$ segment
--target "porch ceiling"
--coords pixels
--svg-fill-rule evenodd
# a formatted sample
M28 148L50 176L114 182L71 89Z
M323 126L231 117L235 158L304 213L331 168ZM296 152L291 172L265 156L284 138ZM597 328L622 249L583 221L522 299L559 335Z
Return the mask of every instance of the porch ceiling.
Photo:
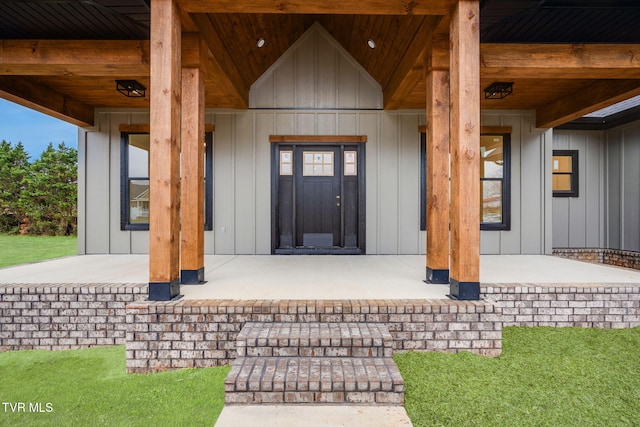
M425 109L424 52L439 22L456 1L452 0L379 1L375 0L345 0L339 6L327 1L288 0L277 2L266 0L177 0L183 12L183 31L202 34L210 49L206 70L206 106L210 108L247 108L249 88L314 22L318 22L382 85L385 109ZM640 8L634 1L542 1L482 0L481 5L481 80L478 91L497 80L514 82L514 94L501 100L481 100L481 109L532 109L537 111L538 127L552 127L640 93L640 34L637 30ZM115 79L136 79L149 88L149 20L150 0L5 0L0 5L0 96L80 125L91 125L94 107L149 107L149 98L125 98L115 91ZM261 50L255 45L260 37L267 42ZM377 42L374 50L367 46L368 38Z

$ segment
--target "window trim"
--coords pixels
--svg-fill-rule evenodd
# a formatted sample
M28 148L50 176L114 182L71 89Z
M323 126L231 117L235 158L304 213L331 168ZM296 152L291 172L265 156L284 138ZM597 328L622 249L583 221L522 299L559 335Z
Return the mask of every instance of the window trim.
M552 168L552 179L554 174L565 175L571 175L571 190L552 190L552 197L579 197L579 150L553 150L552 155L552 163L554 156L570 156L572 159L572 171L570 174L553 172L553 165Z
M143 131L122 131L120 145L120 162L121 166L120 181L120 229L124 231L149 231L149 223L130 223L129 192L129 182L133 180L150 180L150 177L128 177L129 166L128 145L129 135L139 134L146 135L150 133ZM205 218L204 231L211 231L213 227L213 132L205 132L205 169L204 173L205 177Z
M480 177L481 186L483 181L502 181L502 223L488 223L480 221L480 229L487 231L493 230L500 231L509 231L511 228L511 133L499 132L481 132L481 136L502 136L503 140L503 178L484 178Z
M500 179L503 183L502 223L480 223L480 230L500 230L507 231L511 229L511 132L481 132L481 135L486 136L494 135L503 137L503 153L504 157L503 172L503 178ZM426 132L420 131L420 231L426 231ZM484 180L496 180L494 179L486 179L480 178L481 182Z

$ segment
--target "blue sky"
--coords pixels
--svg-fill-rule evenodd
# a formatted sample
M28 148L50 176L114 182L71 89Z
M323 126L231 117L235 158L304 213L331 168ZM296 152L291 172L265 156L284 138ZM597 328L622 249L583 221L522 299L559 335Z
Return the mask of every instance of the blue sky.
M71 124L37 112L0 98L0 139L16 144L21 140L32 161L38 158L51 141L55 146L64 141L66 145L77 148L77 126Z

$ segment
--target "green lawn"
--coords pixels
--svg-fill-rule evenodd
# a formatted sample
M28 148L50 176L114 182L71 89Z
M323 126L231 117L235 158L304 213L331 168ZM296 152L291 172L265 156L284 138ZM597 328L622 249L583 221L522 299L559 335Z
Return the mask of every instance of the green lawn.
M22 264L73 255L77 253L77 237L73 236L34 236L4 235L0 234L0 268L8 266Z
M230 367L168 371L162 373L129 375L125 373L125 351L123 346L55 352L39 351L0 352L0 426L213 426L223 406L224 398L224 380ZM1 402L13 403L24 402L27 409L39 402L42 412L11 413L11 407Z
M405 405L414 426L640 426L640 328L612 331L591 329L517 328L504 329L502 357L489 358L466 353L451 355L432 353L403 353L394 357L405 380L406 390Z
M394 356L406 383L405 405L414 426L640 426L640 328L613 331L586 329L506 328L504 332L504 351L500 358L492 358L463 353L455 355L409 352ZM224 393L223 383L229 367L192 370L182 370L146 375L125 375L125 350L121 346L57 352L27 351L0 353L0 402L40 404L42 410L53 409L48 413L11 413L11 406L0 406L0 426L32 425L73 426L98 425L120 426L213 425L223 407Z

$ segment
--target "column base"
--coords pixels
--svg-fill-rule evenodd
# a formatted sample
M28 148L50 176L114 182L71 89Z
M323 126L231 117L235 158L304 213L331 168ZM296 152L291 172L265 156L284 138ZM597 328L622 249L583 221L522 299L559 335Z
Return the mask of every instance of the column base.
M460 282L454 279L451 279L450 286L450 295L448 295L450 298L460 300L480 300L480 282Z
M179 296L180 296L180 285L178 279L175 279L170 282L149 282L149 289L148 294L149 300L154 301L169 301Z
M429 267L426 267L426 278L425 282L431 284L449 284L449 269L433 269Z
M196 270L181 270L180 275L180 283L186 285L195 285L207 283L204 279L204 266Z

